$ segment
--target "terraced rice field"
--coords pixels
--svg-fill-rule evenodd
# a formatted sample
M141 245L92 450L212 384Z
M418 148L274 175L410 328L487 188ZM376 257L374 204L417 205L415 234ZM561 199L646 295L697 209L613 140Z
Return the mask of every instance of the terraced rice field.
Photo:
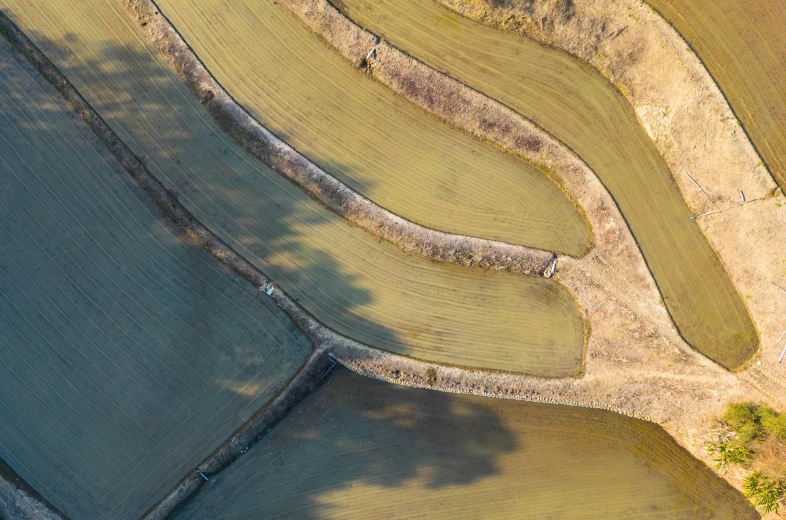
M438 393L385 384L342 370L297 408L229 469L209 482L174 515L176 520L270 518L520 518L535 519L622 518L715 519L744 520L758 517L742 497L679 446L659 426L602 411Z
M338 56L282 7L271 0L225 1L163 1L157 4L223 87L262 124L339 179L392 212L434 229L543 248L577 255L589 241L588 231L575 209L553 182L527 164L444 125L365 76Z
M654 424L604 411L435 392L382 383L335 367L323 384L229 467L208 469L200 463L291 379L313 350L310 341L272 301L194 243L167 219L53 88L0 37L0 485L0 517L7 513L8 476L13 471L72 520L138 518L198 466L212 477L169 518L584 518L753 519L759 516L738 493ZM581 368L585 327L571 294L551 279L434 263L381 242L326 209L237 145L199 104L117 0L0 0L0 8L21 27L149 169L202 223L271 278L326 326L365 344L430 361L556 377L577 375ZM218 79L265 124L333 173L386 207L432 227L578 253L589 234L575 209L551 181L522 162L439 123L355 71L274 2L162 2ZM418 0L380 1L376 7L396 13L396 27L415 42L423 16L450 45L417 50L479 83L475 85L523 112L531 110L563 140L573 139L636 207L651 204L663 230L647 230L650 243L663 248L689 240L688 265L667 279L701 295L698 300L668 302L670 310L714 296L717 306L694 316L723 329L715 335L738 347L749 321L715 324L739 302L713 257L701 257L694 232L671 223L673 183L640 139L618 94L566 56L453 18L442 22L432 4L417 18L407 18ZM373 5L351 0L342 7L374 15ZM653 226L652 216L635 207L634 217ZM695 283L716 284L715 293L691 286ZM525 58L544 71L538 78Z
M716 81L768 167L781 187L786 190L786 88L786 4L779 0L719 0L713 1L691 0L647 0L653 7L672 24L697 53Z
M532 120L569 146L594 170L616 201L631 229L659 286L667 307L683 337L696 349L726 367L736 368L751 356L758 345L757 335L739 296L716 256L697 226L688 219L691 215L667 166L624 97L591 67L558 50L545 47L524 37L495 30L466 19L431 0L342 0L342 9L354 21L431 66L502 102Z
M376 240L315 203L294 186L245 152L213 122L117 2L55 0L37 4L3 0L8 12L152 171L198 219L268 275L324 324L345 335L372 346L428 360L548 376L575 375L580 368L583 344L583 324L574 301L564 288L551 280L433 263Z
M170 225L58 93L0 37L0 277L0 456L32 486L70 518L137 518L289 381L311 351L311 344L282 311Z

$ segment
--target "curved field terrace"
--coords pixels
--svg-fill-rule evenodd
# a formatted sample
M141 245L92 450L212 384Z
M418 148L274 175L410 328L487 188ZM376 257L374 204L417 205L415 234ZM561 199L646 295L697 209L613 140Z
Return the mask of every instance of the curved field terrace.
M786 224L777 145L782 140L778 102L778 9L726 1L714 7L696 1L552 0L236 0L0 0L0 518L19 520L258 518L573 518L775 520L786 510L785 380Z

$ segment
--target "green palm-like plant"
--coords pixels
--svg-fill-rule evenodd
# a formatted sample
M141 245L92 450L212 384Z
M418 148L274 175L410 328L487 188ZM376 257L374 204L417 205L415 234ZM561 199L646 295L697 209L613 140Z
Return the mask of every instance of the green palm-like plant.
M773 512L777 514L784 499L786 492L786 485L782 480L778 480L764 475L759 471L755 471L744 479L744 484L743 491L745 495L755 506L760 508L765 513Z

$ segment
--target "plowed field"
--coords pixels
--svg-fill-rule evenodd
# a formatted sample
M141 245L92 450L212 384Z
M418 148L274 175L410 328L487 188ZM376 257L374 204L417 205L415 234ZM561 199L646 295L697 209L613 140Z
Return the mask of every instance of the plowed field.
M56 91L0 37L0 271L0 457L15 469L30 485L71 518L137 518L289 381L311 351L311 344L280 309L170 225Z
M196 101L155 48L146 40L119 3L90 0L77 3L59 0L36 4L4 0L12 16L151 170L199 220L278 283L319 320L335 330L370 345L419 358L448 363L551 376L575 375L580 367L583 343L583 324L571 294L552 280L434 263L378 241L314 202L296 187L251 156L224 133Z

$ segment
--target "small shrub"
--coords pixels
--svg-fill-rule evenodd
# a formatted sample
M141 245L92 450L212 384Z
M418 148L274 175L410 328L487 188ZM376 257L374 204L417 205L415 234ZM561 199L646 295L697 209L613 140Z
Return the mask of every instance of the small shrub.
M760 421L763 428L767 436L772 436L782 442L786 442L786 414L780 414L767 407L762 406L759 413L761 418Z
M759 508L765 513L769 513L773 512L777 514L786 494L786 486L782 480L775 479L764 475L759 471L755 471L744 479L743 486L743 492L753 505Z
M734 403L729 406L723 418L728 427L735 431L741 444L745 445L761 436L763 432L759 407L751 403Z
M742 466L750 462L752 458L752 453L748 448L735 441L727 441L719 441L717 445L710 445L709 452L716 455L715 461L718 469L726 470L729 466L734 465Z
M437 383L438 379L438 375L436 369L432 367L432 368L427 369L426 374L427 378L427 382L429 386L433 386Z

